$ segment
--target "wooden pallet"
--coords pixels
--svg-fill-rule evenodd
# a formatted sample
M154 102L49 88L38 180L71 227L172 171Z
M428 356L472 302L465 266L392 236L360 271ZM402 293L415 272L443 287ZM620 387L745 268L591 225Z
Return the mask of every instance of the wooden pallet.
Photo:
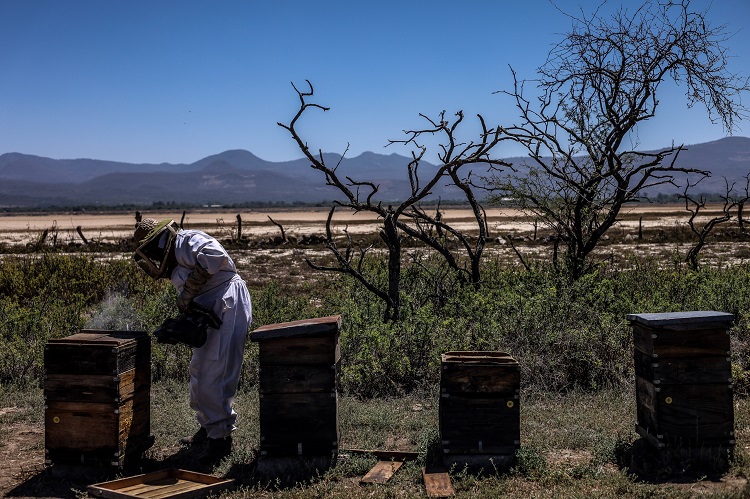
M114 499L140 498L145 499L181 499L202 497L234 486L234 480L217 478L213 476L179 469L170 469L91 485L87 487L87 492L93 496Z

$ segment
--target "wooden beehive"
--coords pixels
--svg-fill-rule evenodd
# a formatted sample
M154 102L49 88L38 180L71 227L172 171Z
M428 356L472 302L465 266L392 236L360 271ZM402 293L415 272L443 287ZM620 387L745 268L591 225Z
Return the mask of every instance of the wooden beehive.
M520 367L515 359L503 352L449 352L441 355L441 394L439 408L439 425L444 455L480 455L513 456L520 445L520 411L519 407Z
M81 330L80 332L64 338L50 340L45 347L44 359L45 369L44 391L45 401L45 443L47 463L107 463L122 468L126 462L139 457L154 442L150 432L150 411L151 343L147 332Z
M287 457L292 456L324 456L334 454L338 451L339 434L338 415L338 383L340 368L339 332L341 323L340 315L268 325L251 332L250 339L259 343L260 441L261 456Z
M717 447L732 448L735 442L729 328L733 320L733 314L709 311L671 313L635 314L626 316L633 328L634 342L634 361L636 378L637 432L659 449L674 444L689 447Z

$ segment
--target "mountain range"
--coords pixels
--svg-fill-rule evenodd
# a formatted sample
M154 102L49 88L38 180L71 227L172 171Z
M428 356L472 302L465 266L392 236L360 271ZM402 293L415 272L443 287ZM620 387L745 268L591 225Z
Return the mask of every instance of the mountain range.
M187 164L136 164L90 159L54 159L13 152L0 155L0 207L49 207L137 205L174 202L179 204L308 203L329 201L341 196L335 188L326 185L324 175L311 167L305 158L280 163L266 161L245 150L230 150ZM699 191L709 193L724 192L724 177L735 182L750 172L750 137L728 137L719 140L687 146L678 159L677 165L712 171L712 177L701 182ZM353 158L342 158L336 154L324 154L328 166L340 164L337 171L340 177L372 182L380 187L376 200L386 202L402 199L408 195L409 183L406 171L410 158L395 154L387 155L366 152ZM446 181L438 184L433 190L432 199L459 200L462 194ZM666 185L647 193L652 196L659 193L672 194L680 191L672 186ZM423 161L419 169L425 179L437 166ZM505 158L515 165L522 165L526 158Z

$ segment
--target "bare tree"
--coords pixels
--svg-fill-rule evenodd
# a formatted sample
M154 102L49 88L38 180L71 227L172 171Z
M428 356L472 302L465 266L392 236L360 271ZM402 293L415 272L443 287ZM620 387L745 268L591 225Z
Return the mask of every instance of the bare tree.
M506 196L511 196L526 211L542 221L565 241L567 267L573 280L579 278L590 266L589 256L609 228L617 222L620 211L625 204L643 198L645 190L664 184L674 184L677 173L707 173L696 169L679 167L676 161L684 146L674 146L649 154L636 150L638 125L654 117L660 104L657 96L663 83L669 80L685 86L688 107L700 102L706 107L710 120L721 122L729 133L748 114L739 97L750 89L748 80L728 71L725 43L728 36L724 26L712 27L704 12L691 11L689 0L660 2L647 1L633 12L622 6L607 18L597 10L591 16L571 17L572 29L551 51L546 62L539 69L538 94L528 98L524 88L528 81L520 80L512 69L515 89L503 93L511 96L520 112L520 122L507 132L529 152L529 163L517 174L495 179L495 186Z
M409 195L397 205L384 206L376 198L380 187L372 182L338 175L342 157L336 165L327 165L323 152L312 153L307 144L299 135L296 126L303 114L312 107L326 112L329 108L307 100L315 94L312 84L307 80L308 89L303 91L294 86L300 100L299 110L289 124L277 123L289 132L313 168L323 173L327 184L337 189L343 198L335 202L326 223L327 245L336 258L337 266L320 266L307 262L316 269L346 273L353 277L386 303L385 321L398 320L400 313L400 287L402 244L402 233L412 236L426 243L443 255L448 265L463 273L468 281L478 284L480 280L479 262L487 233L486 217L472 191L471 174L464 171L467 165L483 165L489 168L509 166L506 162L490 158L490 153L497 144L506 139L501 128L488 128L482 117L478 116L482 131L478 140L464 143L457 139L457 129L464 119L463 112L457 112L452 123L447 120L443 111L437 120L421 115L429 125L424 129L406 130L407 139L389 142L414 146L412 157L406 168L410 188ZM330 225L336 207L342 207L354 212L366 211L377 214L382 221L380 236L387 248L388 273L386 286L379 285L375 276L367 273L363 264L370 247L355 251L350 237L346 232L346 248L339 248ZM479 240L472 243L469 237L443 221L439 215L431 216L419 204L429 196L440 181L451 182L460 188L472 207L479 231ZM444 139L439 156L441 164L426 176L421 176L420 166L427 149L419 142L422 136L441 135ZM470 269L463 268L445 236L436 235L449 233L467 250L471 262Z
M739 229L740 233L744 233L745 229L744 224L744 207L748 200L750 200L750 172L744 176L744 191L743 189L744 196L738 197L737 210L737 216Z
M434 217L430 215L416 203L411 204L402 212L404 217L412 220L412 224L397 222L398 228L428 245L442 255L449 267L457 271L464 282L468 282L478 288L481 282L480 262L489 232L486 217L486 212L474 193L475 186L472 181L472 171L464 171L467 164L485 164L494 172L499 167L513 168L511 164L504 161L490 158L489 153L501 140L508 140L501 127L488 129L481 115L477 115L483 130L479 142L459 143L456 136L457 129L464 119L463 113L459 111L453 124L447 122L444 110L439 116L439 120L433 120L424 115L420 115L431 125L426 129L405 131L407 138L403 140L391 140L390 144L398 143L415 146L420 152L409 165L410 179L412 168L418 185L417 169L419 161L427 150L418 143L421 136L428 135L443 134L445 142L440 145L441 151L437 154L441 164L440 170L435 175L446 176L450 182L461 190L472 211L478 234L474 238L443 221L439 207ZM463 250L469 261L468 269L461 265L457 254L453 251L451 242L458 244ZM412 181L412 191L415 185Z
M697 270L699 265L699 254L706 244L708 237L717 226L732 219L732 211L745 204L750 197L750 175L746 175L745 180L745 186L744 193L737 193L734 188L734 184L730 185L725 177L725 194L721 195L722 203L722 210L720 215L711 217L700 228L696 222L699 213L706 208L706 201L703 195L696 197L688 193L693 188L706 177L702 177L692 184L688 181L680 198L685 200L685 209L691 213L688 224L697 241L689 250L685 260L692 270Z

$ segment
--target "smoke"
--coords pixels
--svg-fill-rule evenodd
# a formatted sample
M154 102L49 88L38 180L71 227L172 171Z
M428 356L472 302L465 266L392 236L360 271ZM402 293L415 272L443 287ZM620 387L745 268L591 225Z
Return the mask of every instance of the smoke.
M110 330L139 330L143 328L143 318L137 313L132 305L127 298L119 294L110 294L97 306L92 315L86 322L85 326L87 329Z

